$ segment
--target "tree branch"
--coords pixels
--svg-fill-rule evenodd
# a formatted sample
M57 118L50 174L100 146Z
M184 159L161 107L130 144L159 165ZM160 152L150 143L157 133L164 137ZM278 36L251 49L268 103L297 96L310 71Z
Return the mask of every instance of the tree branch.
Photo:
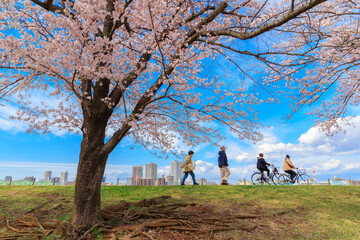
M297 17L308 10L328 0L313 0L299 8L298 9L291 12L284 17L280 19L265 25L252 32L246 33L231 30L221 29L222 30L206 31L199 32L193 37L208 36L228 36L243 40L245 40L253 38L284 24Z
M45 9L46 10L53 12L60 13L60 14L64 14L64 8L57 6L53 4L54 0L46 0L46 2L42 2L38 0L31 0L32 2Z

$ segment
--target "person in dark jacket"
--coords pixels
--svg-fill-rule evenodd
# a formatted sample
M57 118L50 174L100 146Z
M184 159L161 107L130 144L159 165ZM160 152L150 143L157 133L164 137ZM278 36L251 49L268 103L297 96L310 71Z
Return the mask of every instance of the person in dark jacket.
M219 169L220 167L221 177L221 185L228 185L228 179L230 175L230 172L228 168L229 164L228 163L227 156L225 152L226 151L226 147L225 146L221 146L221 151L219 151L218 163Z
M262 154L261 152L257 158L257 168L262 174L265 170L267 173L267 177L271 176L270 175L270 172L267 166L274 166L271 164L267 163L263 157L263 153Z

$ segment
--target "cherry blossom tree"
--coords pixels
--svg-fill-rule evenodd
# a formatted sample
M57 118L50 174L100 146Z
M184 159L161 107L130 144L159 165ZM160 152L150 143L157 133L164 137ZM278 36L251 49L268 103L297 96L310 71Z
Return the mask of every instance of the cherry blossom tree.
M76 182L72 222L78 229L88 229L101 220L100 203L101 181L109 154L126 137L132 137L138 143L150 148L162 149L166 152L175 149L175 139L179 138L190 146L205 142L217 143L224 137L208 123L216 122L227 126L242 139L260 140L262 135L257 131L258 122L251 105L275 99L261 99L250 91L245 81L236 82L232 85L214 75L204 75L205 70L210 71L212 66L206 66L210 59L223 55L232 63L240 69L246 78L252 78L251 74L242 67L233 56L249 57L263 65L266 83L276 83L284 79L291 83L293 75L310 64L323 58L327 53L318 52L315 39L324 40L315 33L324 32L321 25L312 26L326 15L331 17L326 22L329 32L332 19L342 19L338 12L351 8L353 1L299 0L268 1L264 0L210 1L167 0L0 0L1 11L0 56L0 98L4 101L9 101L19 107L19 113L14 118L28 122L30 132L49 132L55 128L72 132L81 131L83 137L79 159ZM57 101L34 103L32 95L40 93ZM269 45L247 47L246 42L252 39L270 41ZM344 37L339 21L337 25L340 37ZM352 47L351 43L342 42L344 52L345 46ZM304 84L311 79L303 78L300 84ZM276 35L281 42L274 41ZM280 56L273 61L272 56ZM321 74L314 70L313 74Z

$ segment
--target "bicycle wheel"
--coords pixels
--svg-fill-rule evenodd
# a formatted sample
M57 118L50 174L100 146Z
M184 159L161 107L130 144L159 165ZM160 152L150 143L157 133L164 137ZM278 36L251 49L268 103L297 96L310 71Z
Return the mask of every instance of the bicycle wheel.
M263 185L264 181L264 180L261 179L262 175L261 173L258 172L254 173L251 177L251 181L253 185Z
M297 180L297 181L299 184L300 185L307 185L309 180L309 184L312 183L312 178L309 176L305 174L302 174L301 176L300 174Z
M275 173L272 178L272 182L276 185L284 185L286 182L286 178L283 174L279 173Z

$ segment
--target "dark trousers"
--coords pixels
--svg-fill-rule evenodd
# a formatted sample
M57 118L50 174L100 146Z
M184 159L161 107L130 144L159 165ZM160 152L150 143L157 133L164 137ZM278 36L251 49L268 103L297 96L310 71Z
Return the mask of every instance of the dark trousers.
M194 172L192 171L190 172L185 172L183 177L181 185L182 183L183 185L185 181L188 176L188 174L190 174L192 178L194 185L196 183L195 176Z
M293 182L294 177L297 175L293 170L292 170L285 170L286 173L290 174L290 177Z
M268 178L270 175L270 170L268 168L260 169L258 167L258 170L263 174L264 171L268 172L267 173Z

